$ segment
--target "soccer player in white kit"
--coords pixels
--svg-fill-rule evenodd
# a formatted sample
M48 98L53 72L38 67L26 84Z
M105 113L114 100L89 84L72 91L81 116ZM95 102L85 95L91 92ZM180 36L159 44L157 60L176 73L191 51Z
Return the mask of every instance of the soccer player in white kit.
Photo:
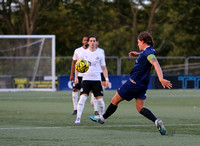
M73 56L72 65L71 63L71 68L70 81L73 81L74 79L73 75L75 68L75 64L77 60L79 60L81 54L87 49L88 49L88 43L87 41L88 37L86 36L84 36L82 40L82 42L83 46L76 49L75 50ZM75 84L75 81L73 84L72 98L74 111L73 111L72 115L76 115L77 113L78 96L78 90L82 89L81 88L81 85L83 73L78 73L78 78L79 82ZM96 103L96 99L93 99L94 104L91 105L94 106L94 113L95 115L99 115L98 111L98 107ZM91 100L94 96L92 92L91 94Z
M74 79L73 75L75 68L75 64L78 59L79 61L79 58L82 53L83 52L88 48L88 44L87 41L88 37L86 36L84 36L82 40L82 42L83 46L76 49L75 50L73 56L72 65L71 63L71 68L70 81L73 81ZM83 75L82 73L78 73L78 77L79 83L75 84L75 81L73 84L72 98L74 111L73 111L72 115L76 115L77 113L78 96L78 90L82 89L81 88L82 75Z
M105 62L105 58L103 54L101 52L99 48L98 50L96 46L97 41L97 37L93 35L88 37L88 41L89 47L86 51L82 53L79 59L84 59L88 61L89 63L89 67L88 71L83 74L83 77L81 85L81 95L78 103L77 112L77 117L75 121L75 123L80 123L82 114L85 104L85 103L90 92L92 90L94 95L97 100L97 102L99 109L99 113L100 115L104 114L105 106L105 104L103 100L103 89L101 83L101 74L100 76L101 71L100 68L101 68L106 79L106 87L109 87L108 73ZM78 71L75 70L75 83L78 83Z
M98 112L95 111L98 111L97 101L96 98L95 98L93 93L91 93L91 98L90 102L92 106L94 106L95 115L99 115ZM106 82L105 78L103 74L103 72L101 68L99 68L101 73L101 81L103 89L104 91L105 87L105 82ZM98 47L99 43L99 41L96 41L97 49L101 51L101 52L104 56L105 59L105 53L103 49Z

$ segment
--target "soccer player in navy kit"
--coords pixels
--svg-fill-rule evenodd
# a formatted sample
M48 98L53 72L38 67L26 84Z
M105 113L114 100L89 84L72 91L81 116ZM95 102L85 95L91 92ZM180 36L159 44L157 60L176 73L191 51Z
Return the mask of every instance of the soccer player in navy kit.
M133 51L132 50L129 54L130 57L138 56L138 57L132 70L130 74L130 76L129 80L118 89L115 95L112 99L111 103L108 107L106 111L103 115L104 116L90 116L91 120L102 124L105 123L106 119L112 115L116 110L118 106L118 105L121 101L125 100L129 101L135 98L135 102L137 111L144 116L155 123L156 127L158 128L161 135L165 135L166 134L166 130L162 121L162 120L157 119L155 115L148 109L144 106L145 101L146 97L146 90L147 90L150 77L150 72L152 65L153 65L155 69L158 76L159 80L164 88L166 87L170 89L172 86L171 82L163 78L163 75L162 70L155 56L155 50L153 47L154 44L152 36L147 32L141 32L138 36L138 44L139 48L142 52L140 53Z

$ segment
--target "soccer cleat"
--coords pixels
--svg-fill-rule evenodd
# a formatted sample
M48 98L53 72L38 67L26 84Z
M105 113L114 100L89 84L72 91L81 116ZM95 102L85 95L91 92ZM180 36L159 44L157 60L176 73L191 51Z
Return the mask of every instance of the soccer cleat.
M162 121L163 120L160 120L158 119L156 124L159 131L161 135L165 135L166 134L166 130Z
M77 117L75 121L76 124L80 124L80 117Z
M106 121L102 121L100 117L101 116L90 116L90 119L95 122L102 124L106 123L104 122Z
M99 115L99 113L100 112L96 111L95 110L94 115Z
M77 114L77 110L74 110L72 114L72 115L76 115Z

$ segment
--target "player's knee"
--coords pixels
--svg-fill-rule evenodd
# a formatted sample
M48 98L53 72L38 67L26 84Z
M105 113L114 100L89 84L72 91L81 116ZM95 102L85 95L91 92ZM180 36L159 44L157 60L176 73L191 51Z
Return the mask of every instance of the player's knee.
M122 101L125 100L121 97L120 96L117 92L113 98L112 97L111 103L116 106Z
M139 113L140 113L141 109L142 111L143 106L140 106L136 105L136 108Z
M116 106L118 105L120 101L116 98L114 98L116 97L112 98L111 103Z
M83 93L79 96L83 96L87 97L89 96L85 93Z
M117 104L113 98L111 101L112 104L116 106Z

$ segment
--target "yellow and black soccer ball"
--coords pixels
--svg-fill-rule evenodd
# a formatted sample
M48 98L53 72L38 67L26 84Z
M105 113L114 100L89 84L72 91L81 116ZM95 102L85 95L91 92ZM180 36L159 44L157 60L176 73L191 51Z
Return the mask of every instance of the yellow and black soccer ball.
M78 60L75 65L76 70L81 73L85 73L89 68L89 64L88 61L87 61L83 59L79 60Z

